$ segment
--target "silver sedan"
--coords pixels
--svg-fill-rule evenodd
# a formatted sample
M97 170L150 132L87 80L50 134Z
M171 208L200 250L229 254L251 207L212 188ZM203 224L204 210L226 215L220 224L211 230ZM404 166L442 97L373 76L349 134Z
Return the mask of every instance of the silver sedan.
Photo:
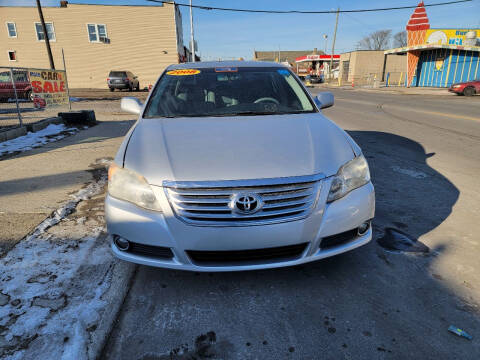
M278 63L240 62L204 62L172 65L162 74L144 105L134 98L122 98L121 109L140 115L138 120L126 136L109 170L108 193L106 199L106 218L113 253L123 260L151 266L194 271L229 271L271 268L306 263L352 250L370 241L372 237L371 221L374 216L375 198L367 162L357 144L341 129L322 114L321 109L332 106L334 101L332 93L322 93L313 99L292 71Z

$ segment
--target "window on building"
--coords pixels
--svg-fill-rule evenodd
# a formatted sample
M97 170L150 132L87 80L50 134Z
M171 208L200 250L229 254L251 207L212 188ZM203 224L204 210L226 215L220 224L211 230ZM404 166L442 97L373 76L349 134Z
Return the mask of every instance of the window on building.
M87 24L88 35L90 43L91 42L104 42L108 38L107 35L106 25L102 24Z
M48 23L45 23L48 35L48 39L51 41L55 41L56 40L55 33L53 25L54 24L50 22L46 22ZM45 40L45 36L41 23L35 23L35 27L38 41L43 41Z
M9 61L17 61L16 52L17 51L12 50L8 50L8 55Z
M17 36L16 26L14 22L7 22L6 24L8 33L8 37L12 38L16 38Z

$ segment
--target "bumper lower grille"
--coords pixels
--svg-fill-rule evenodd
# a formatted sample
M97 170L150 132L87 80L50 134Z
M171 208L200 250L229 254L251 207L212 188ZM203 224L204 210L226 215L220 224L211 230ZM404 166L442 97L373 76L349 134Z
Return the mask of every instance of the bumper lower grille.
M170 248L166 247L153 246L149 245L142 244L130 242L127 252L130 253L143 256L147 256L164 259L169 259L173 258L173 253Z
M321 240L320 248L324 250L325 249L327 249L342 245L351 241L355 239L358 235L358 228L357 230L356 228L351 230L334 235L326 237Z
M197 225L217 226L254 225L296 220L307 217L311 212L316 204L320 188L320 180L323 175L307 176L258 180L207 182L165 182L164 187L169 201L176 216L186 223ZM236 200L243 196L255 201L256 210L249 213L239 211Z
M219 266L225 264L256 263L266 261L283 261L296 259L301 256L308 244L306 243L279 247L249 250L227 251L198 251L188 250L186 251L188 255L194 263L205 265L215 265Z

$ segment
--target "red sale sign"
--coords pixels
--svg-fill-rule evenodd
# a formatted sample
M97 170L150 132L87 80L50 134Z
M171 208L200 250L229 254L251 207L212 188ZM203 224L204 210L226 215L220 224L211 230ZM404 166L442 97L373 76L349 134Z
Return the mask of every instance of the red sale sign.
M29 70L29 76L35 98L43 101L46 106L50 106L66 104L68 103L68 98L65 80L65 71L55 71L51 70L47 71L41 71Z

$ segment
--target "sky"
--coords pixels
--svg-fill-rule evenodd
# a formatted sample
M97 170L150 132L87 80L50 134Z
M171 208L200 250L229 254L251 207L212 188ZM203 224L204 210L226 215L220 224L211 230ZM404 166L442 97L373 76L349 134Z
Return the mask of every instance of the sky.
M194 29L199 53L203 60L245 58L252 59L254 50L304 50L316 48L325 50L324 34L328 35L327 46L327 53L331 53L336 14L267 14L237 13L194 9ZM332 0L328 1L308 0L293 1L289 0L236 0L193 0L194 5L271 10L323 10L373 8L381 8L393 6L415 6L419 0L371 0L367 1L351 0ZM354 50L359 40L373 31L391 28L392 34L404 30L413 9L385 12L340 14L335 49L335 54ZM426 8L431 28L480 28L480 0L474 0L466 3ZM133 5L155 5L145 0L73 0L69 3L83 3ZM184 44L188 47L190 32L189 8L181 7L184 37ZM0 0L0 5L33 5L35 0ZM41 0L43 6L58 6L60 0ZM445 0L426 0L425 4L447 1ZM177 0L177 3L188 3L190 0Z

